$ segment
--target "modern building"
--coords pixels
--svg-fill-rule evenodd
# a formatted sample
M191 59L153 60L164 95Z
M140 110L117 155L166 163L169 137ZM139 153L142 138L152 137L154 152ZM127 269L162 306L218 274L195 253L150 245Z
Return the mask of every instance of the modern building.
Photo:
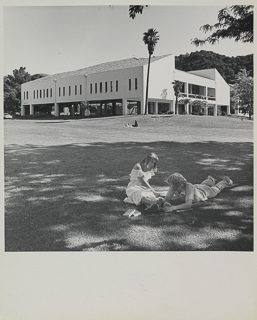
M57 117L61 114L73 115L75 114L105 116L115 115L144 114L148 62L148 58L132 58L109 62L73 71L55 74L22 84L21 93L21 116L31 115L40 112L54 113ZM152 57L150 68L150 78L148 94L148 114L155 114L175 111L175 98L173 84L175 80L183 82L178 108L179 113L190 114L200 112L207 115L216 115L222 112L230 113L230 87L221 76L216 69L209 69L186 72L175 69L175 59L174 54Z

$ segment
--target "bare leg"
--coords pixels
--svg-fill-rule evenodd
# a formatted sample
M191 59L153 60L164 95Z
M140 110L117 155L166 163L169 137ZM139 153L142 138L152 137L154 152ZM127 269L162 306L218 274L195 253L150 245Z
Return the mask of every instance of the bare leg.
M161 197L155 200L155 201L145 197L144 196L141 200L141 203L147 205L147 206L151 206L155 204L158 204L159 207L162 207L164 202L163 199L162 197L161 199Z

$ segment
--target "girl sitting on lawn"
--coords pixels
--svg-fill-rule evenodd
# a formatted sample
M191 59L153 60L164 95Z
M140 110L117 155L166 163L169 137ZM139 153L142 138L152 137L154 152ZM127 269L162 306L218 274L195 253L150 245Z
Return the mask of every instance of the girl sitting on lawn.
M144 212L149 213L157 212L162 204L164 200L160 196L149 183L148 181L154 176L157 171L157 167L158 157L155 153L151 153L147 155L147 156L134 166L130 174L130 181L126 189L126 193L128 197L124 201L137 205L141 204L145 204L147 207Z
M225 188L233 186L233 181L228 177L224 177L219 183L211 176L210 176L200 184L192 184L187 181L182 175L178 173L174 173L169 176L166 180L170 187L166 196L164 200L164 212L171 212L177 210L187 209L191 207L193 202L197 202L204 201L210 198L213 198ZM179 198L184 202L181 204L171 206L170 202L174 195Z

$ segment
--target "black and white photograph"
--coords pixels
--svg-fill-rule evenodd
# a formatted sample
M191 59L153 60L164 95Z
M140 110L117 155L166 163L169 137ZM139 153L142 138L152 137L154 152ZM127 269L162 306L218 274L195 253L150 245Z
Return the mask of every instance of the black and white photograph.
M256 320L253 289L254 251L254 68L254 3L217 2L208 4L194 2L176 3L168 2L137 5L127 3L57 2L35 1L20 3L16 1L2 2L2 66L3 96L2 103L3 171L3 271L9 281L4 281L3 319L18 320L96 319L175 320ZM112 298L112 289L121 300L115 308ZM206 312L198 305L200 300L209 306ZM51 291L38 289L45 283ZM61 304L69 304L69 311L61 308ZM26 306L31 295L33 307ZM130 288L124 284L136 281ZM83 286L89 281L90 291ZM26 282L32 291L26 292ZM79 284L78 292L71 292ZM23 271L17 272L19 263ZM219 294L219 282L223 291ZM180 286L180 277L185 280ZM40 296L44 301L40 307ZM224 300L229 294L228 303Z

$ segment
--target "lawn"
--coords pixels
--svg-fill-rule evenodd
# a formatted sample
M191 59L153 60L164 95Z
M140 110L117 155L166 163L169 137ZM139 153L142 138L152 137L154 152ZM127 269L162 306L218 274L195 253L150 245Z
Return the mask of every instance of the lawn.
M5 167L5 251L11 251L249 251L253 251L253 122L235 117L181 116L154 116L150 115L93 119L67 120L60 119L50 120L4 120ZM180 213L163 213L147 215L131 218L124 217L123 213L132 206L123 202L130 172L135 163L142 159L149 152L156 152L159 157L158 171L151 183L159 191L168 190L164 180L170 173L181 172L191 183L199 183L209 175L219 178L227 174L234 182L234 187L226 189L215 198L202 203L193 205L193 210ZM127 122L133 123L136 118L139 123L139 128L123 128Z

